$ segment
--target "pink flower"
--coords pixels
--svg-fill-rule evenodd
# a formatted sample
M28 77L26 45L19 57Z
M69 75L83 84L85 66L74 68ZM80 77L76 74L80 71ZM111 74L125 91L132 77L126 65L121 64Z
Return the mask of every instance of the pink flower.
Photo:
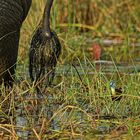
M101 48L99 44L94 43L92 46L92 58L95 60L100 60L101 52Z

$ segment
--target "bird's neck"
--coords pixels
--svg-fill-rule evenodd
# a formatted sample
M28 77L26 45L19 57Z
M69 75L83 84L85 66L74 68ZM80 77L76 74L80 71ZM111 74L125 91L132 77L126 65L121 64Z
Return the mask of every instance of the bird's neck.
M43 33L46 35L44 36L51 37L51 33L50 24L50 13L53 2L53 0L47 0L44 12L43 17Z

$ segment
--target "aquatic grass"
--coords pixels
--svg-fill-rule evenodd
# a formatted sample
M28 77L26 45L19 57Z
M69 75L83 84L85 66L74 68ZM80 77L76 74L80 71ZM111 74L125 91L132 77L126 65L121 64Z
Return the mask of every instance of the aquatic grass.
M105 1L80 0L72 1L63 0L59 1L55 0L51 18L52 28L56 30L59 35L63 48L60 60L57 66L54 86L47 89L44 94L45 98L41 100L36 99L36 94L35 85L31 83L28 74L28 52L30 39L35 28L38 24L41 18L45 1L43 0L34 0L29 14L22 28L21 35L18 62L16 75L19 82L10 90L5 89L3 85L0 88L0 138L18 139L15 130L17 130L17 126L15 124L15 112L20 108L17 108L20 103L23 104L24 117L28 120L29 124L22 130L27 130L31 132L30 138L35 139L82 139L98 139L103 137L107 139L116 137L125 138L135 137L139 138L140 121L139 117L140 103L140 85L139 87L140 77L137 72L139 63L133 60L140 55L139 47L134 47L131 43L140 41L139 38L140 5L138 0L120 1L122 0L114 1L111 0ZM112 39L118 39L124 42L120 45L111 45L108 47L101 43L102 54L101 59L112 61L113 65L110 66L105 63L105 66L96 64L87 50L94 42L99 43L103 38ZM112 79L116 82L117 88L121 87L123 91L121 101L112 101L111 96L111 92L109 84ZM36 112L38 107L40 107L38 115L31 113ZM47 117L45 111L54 114ZM52 95L52 100L48 101L48 95ZM126 63L132 66L128 68ZM125 65L120 63L125 61ZM52 127L54 122L55 129ZM35 116L37 120L33 120Z
M120 101L116 102L111 100L111 92L109 87L109 83L110 79L106 75L102 74L101 75L99 70L96 74L92 76L87 74L87 69L84 69L84 65L79 60L79 65L82 70L84 77L82 75L82 80L87 87L88 91L85 90L77 74L72 66L70 70L70 75L65 75L61 74L62 78L61 88L53 88L48 89L49 93L53 95L53 102L52 104L57 106L57 102L59 107L57 108L54 107L54 111L53 115L50 119L45 121L45 125L43 125L41 118L37 121L42 122L42 129L45 130L49 128L47 125L53 121L51 120L55 120L58 126L57 130L49 129L53 134L47 134L47 137L57 137L55 138L64 137L71 137L75 138L78 137L82 137L86 134L92 133L95 135L99 133L109 132L109 129L113 129L112 124L115 128L124 125L128 125L128 129L131 129L132 132L128 134L134 133L133 129L139 127L137 123L133 123L133 121L139 122L138 116L139 104L139 99L137 95L137 90L133 90L136 88L140 88L136 81L140 79L136 75L127 77L125 76L121 77L123 82L127 84L122 86L123 90L124 88L123 98L125 98ZM39 105L36 99L30 99L35 93L35 91L31 89L35 87L26 86L26 88L24 83L28 83L27 85L31 85L27 81L21 81L20 85L15 86L17 91L16 95L21 98L23 103L27 104L27 101L31 101L35 106ZM29 110L25 105L27 112L26 116L28 119L31 126L27 129L33 131L32 136L40 138L40 139L46 136L44 131L39 131L31 124L33 119L30 115ZM27 93L29 91L30 98L25 100L23 95ZM106 120L104 117L116 117L112 120L111 118ZM43 107L38 115L38 116L42 116ZM86 65L91 65L87 62L86 60ZM116 79L118 84L120 79ZM128 106L129 108L128 112L126 111ZM48 103L45 103L47 108ZM55 83L58 82L56 78ZM93 70L95 69L92 64ZM131 83L134 83L133 87ZM18 104L15 101L14 104ZM116 85L121 86L121 84ZM94 129L97 131L95 133ZM131 121L128 119L131 118ZM99 118L102 116L103 118ZM59 65L58 70L59 72ZM130 109L130 115L129 113Z

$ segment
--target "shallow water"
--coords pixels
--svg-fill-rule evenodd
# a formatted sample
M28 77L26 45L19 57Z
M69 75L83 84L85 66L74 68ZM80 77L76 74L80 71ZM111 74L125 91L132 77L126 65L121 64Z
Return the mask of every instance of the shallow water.
M95 110L90 110L88 104L82 104L83 103L80 99L79 101L79 105L81 104L82 108L82 111L80 107L80 105L78 109L76 106L66 105L55 104L52 96L49 96L49 98L44 96L45 97L41 97L41 104L37 104L37 108L36 106L35 109L40 109L36 112L36 114L34 109L31 111L29 111L32 121L29 121L27 116L24 114L28 113L17 114L16 120L17 122L17 127L19 127L17 134L20 137L26 137L28 140L27 135L30 137L35 134L29 130L33 127L41 127L43 120L46 120L46 123L50 123L48 124L49 126L45 129L50 129L58 133L66 129L68 132L70 125L75 125L80 129L78 130L85 131L86 133L86 129L90 132L83 134L78 138L76 135L76 139L80 140L97 139L105 139L105 140L110 138L113 139L117 139L114 137L123 138L127 138L127 135L125 135L126 131L125 129L123 130L122 128L121 132L122 130L121 134L117 129L115 133L120 133L120 137L119 134L114 134L118 136L114 136L109 133L116 128L118 124L116 123L119 122L119 119L124 121L129 116L121 116L120 118L117 116L107 115L101 116L95 115L91 115L94 111ZM32 97L32 100L39 100L39 98L37 99ZM86 115L83 111L83 110L87 112L88 114ZM28 107L32 105L31 104L27 105L27 101L26 104ZM93 123L93 125L88 125L88 123ZM30 102L30 98L28 95L28 99ZM24 128L28 127L28 131ZM87 116L89 113L90 115L88 116ZM90 117L93 116L93 118ZM75 123L75 124L72 123L76 122ZM126 112L127 114L127 109ZM20 129L21 126L21 131Z
M76 136L76 139L90 140L103 139L132 139L139 138L139 136L131 137L127 134L127 132L124 127L121 131L119 130L114 131L117 126L121 125L117 122L124 122L129 116L129 106L125 106L124 112L121 112L120 116L116 116L111 114L103 113L99 114L92 104L90 107L91 102L90 99L84 99L80 94L75 103L67 101L67 104L63 104L64 100L60 101L54 98L54 92L51 97L50 92L46 92L44 97L40 96L41 97L34 96L35 94L28 93L23 96L21 101L25 102L29 110L24 106L20 108L25 111L22 115L17 113L16 119L18 128L20 124L22 128L28 128L28 131L23 129L17 133L21 137L29 135L29 137L34 134L32 129L37 127L41 128L43 122L45 119L46 129L50 130L59 134L62 131L67 131L71 130L71 126L78 128L78 133L83 132L80 137ZM77 65L74 67L70 65L63 65L58 67L56 71L56 75L58 78L67 76L70 78L71 76L76 77L79 75L81 76L85 75L91 78L91 75L99 74L103 74L108 75L117 74L118 71L123 74L130 75L138 75L137 71L140 69L140 65L138 63L134 66L126 63L114 64L114 62L108 61L98 61L92 64L87 64L81 63L81 65ZM79 88L79 84L74 83L72 87L76 89ZM119 106L115 111L120 113ZM119 102L111 104L112 106L116 104L120 104ZM88 95L87 90L83 93ZM99 99L104 100L100 96ZM74 91L69 96L71 97ZM58 90L61 90L60 86Z
M115 64L114 62L110 61L105 61L99 60L101 61L97 61L94 63L86 65L84 63L80 66L76 66L75 64L75 66L77 70L80 75L86 75L84 74L91 75L96 74L98 72L105 74L109 74L109 73L111 74L117 72L119 72L127 75L132 74L137 74L138 71L140 71L140 65L138 61L135 65L131 65L127 63L123 63ZM77 74L76 70L75 69L72 65L63 65L58 67L56 71L56 75L60 76L59 75L61 74L66 75L73 75Z

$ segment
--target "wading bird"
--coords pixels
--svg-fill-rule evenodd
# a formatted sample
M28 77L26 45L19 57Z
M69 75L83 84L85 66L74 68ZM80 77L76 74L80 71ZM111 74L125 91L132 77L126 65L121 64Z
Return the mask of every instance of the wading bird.
M54 78L55 72L55 67L57 63L57 61L61 52L61 45L58 38L56 33L50 29L50 13L53 2L53 0L47 0L46 5L44 11L43 17L37 28L34 33L31 41L29 53L29 71L30 77L32 81L35 81L35 83L40 83L40 85L44 84L44 80L45 82L45 87L50 86Z

